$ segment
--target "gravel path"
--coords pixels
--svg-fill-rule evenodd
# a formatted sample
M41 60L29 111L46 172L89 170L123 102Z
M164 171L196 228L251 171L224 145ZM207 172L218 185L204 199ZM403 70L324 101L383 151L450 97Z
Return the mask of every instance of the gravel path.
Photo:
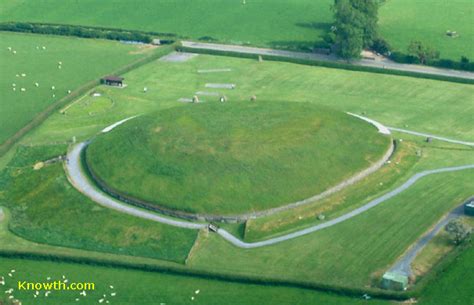
M94 201L104 206L124 213L178 227L190 229L199 229L206 228L208 224L200 224L176 220L160 216L154 213L131 206L111 197L95 188L91 183L83 172L81 166L81 151L88 145L86 141L75 146L68 154L68 161L66 164L66 169L69 179L73 186ZM454 167L450 167L433 170L424 171L413 176L401 186L378 198L350 212L332 220L292 233L263 241L252 243L247 243L240 240L225 230L220 228L217 232L219 235L234 245L241 248L256 248L275 244L305 235L330 227L354 217L374 207L406 190L421 178L428 175L470 169L474 169L474 165L469 165Z
M450 167L420 172L411 177L409 180L399 187L380 197L348 213L324 223L313 226L299 231L278 237L259 242L251 243L247 243L239 240L223 229L219 229L218 233L227 240L238 247L245 248L256 248L275 244L321 230L330 227L354 217L394 197L409 188L417 181L423 177L434 174L457 171L469 169L474 169L474 164L469 165L454 167Z
M207 227L207 224L199 224L176 220L160 216L151 212L134 207L115 199L96 189L90 182L82 170L81 159L81 151L88 145L86 141L75 146L68 154L68 162L66 162L66 170L70 181L74 187L91 199L103 206L131 215L182 228L191 229L201 229Z
M363 116L358 115L353 113L347 112L346 113L352 116L356 117L365 121L375 126L381 134L390 135L391 133L389 129L380 123L376 121Z
M106 133L112 130L116 127L138 116L132 116L117 122L109 126L108 126L101 131L102 133Z
M177 62L177 63L181 62L185 62L194 57L198 55L198 54L182 52L173 52L169 54L164 56L159 59L160 61L171 62Z
M189 48L236 52L246 54L278 56L291 58L321 61L329 61L333 62L348 63L345 61L340 59L333 55L326 55L310 53L287 51L264 48L249 47L233 45L215 44L186 41L182 41L182 45ZM437 68L419 65L403 64L396 63L387 59L377 60L360 59L362 60L353 61L352 64L360 66L372 67L386 69L435 75L461 78L468 79L474 79L474 73L463 71Z
M425 235L411 247L407 253L403 255L389 271L401 274L409 277L413 275L411 267L412 262L421 251L435 236L439 231L443 229L450 220L457 218L463 214L464 208L464 204L468 202L474 198L470 198L469 200L465 202L461 205L457 207L437 224L435 226L430 232Z
M426 138L430 137L438 140L452 143L465 145L470 146L474 146L474 142L461 141L459 140L451 139L443 137L430 134L427 134L409 130L392 127L387 128L391 130L418 136L426 137Z

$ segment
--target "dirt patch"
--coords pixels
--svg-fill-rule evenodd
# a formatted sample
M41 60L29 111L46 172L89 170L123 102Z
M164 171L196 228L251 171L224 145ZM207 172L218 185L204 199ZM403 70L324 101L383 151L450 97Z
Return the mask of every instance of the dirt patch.
M137 50L131 51L128 52L128 54L136 55L137 54L144 54L149 52L159 47L154 45L150 45L146 44L148 45L140 45Z
M43 162L37 162L33 167L34 170L39 170L44 167L45 163Z
M153 131L156 133L159 133L162 129L162 127L158 126L156 128L155 127Z

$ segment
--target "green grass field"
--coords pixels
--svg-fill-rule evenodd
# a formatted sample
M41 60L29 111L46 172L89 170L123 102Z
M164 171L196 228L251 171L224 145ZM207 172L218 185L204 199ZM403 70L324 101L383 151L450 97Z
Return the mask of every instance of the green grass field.
M108 41L92 40L36 35L30 35L7 33L0 33L0 83L1 97L0 106L2 110L0 114L0 119L2 126L0 133L0 144L24 126L49 105L67 95L69 90L73 90L90 81L100 77L145 55L140 53L134 54L138 47Z
M178 98L191 97L207 83L234 82L238 88L225 93L231 103L257 95L257 103L261 100L310 102L338 110L362 113L385 124L468 140L474 135L471 127L473 86L436 81L295 65L220 57L199 56L185 63L153 62L125 75L127 87L123 89L100 87L101 93L115 102L112 109L90 117L87 110L78 107L76 112L54 114L40 127L23 139L22 144L36 144L47 143L53 140L66 141L75 135L80 140L88 139L109 124L132 115L154 112L161 109L192 106L177 102ZM360 216L330 229L267 248L248 250L237 249L214 235L200 241L189 262L189 266L196 269L277 277L327 283L337 285L362 287L372 283L372 278L376 278L424 232L444 214L470 194L473 170L462 172L426 177L405 193ZM472 149L438 142L422 144L423 139L397 134L396 137L412 141L415 146L409 152L408 160L416 156L417 148L422 151L422 160L401 166L407 174L438 167L474 163ZM375 181L373 191L364 195L367 199L405 181L409 176L401 175L383 188ZM232 72L199 74L197 69L230 68ZM354 201L349 200L341 206L341 210L362 204L364 199ZM207 97L207 103L217 103L217 97ZM360 189L355 187L349 198L356 197ZM370 190L369 185L360 184L362 188ZM142 92L145 85L149 89L147 93ZM368 237L366 232L377 232Z
M3 9L0 15L0 21L30 21L102 26L173 33L194 39L210 37L226 43L247 44L280 48L306 48L323 43L322 37L328 30L332 22L331 0L312 1L308 0L294 0L290 2L265 0L247 0L244 6L241 0L228 1L191 0L166 1L140 0L138 6L136 1L115 1L99 2L92 0L68 1L51 0L32 3L24 0L8 0L2 3ZM433 0L428 5L423 0L387 0L381 7L379 16L381 33L396 49L405 52L410 40L417 39L433 46L442 53L440 57L459 60L462 55L474 59L472 20L473 9L472 0L459 0L453 1ZM445 35L447 30L457 31L460 36L453 39ZM76 14L70 15L72 9Z
M50 146L19 147L17 154L9 164L0 174L0 204L10 209L12 215L12 219L9 224L9 229L16 234L26 239L39 243L103 252L154 258L174 261L183 263L197 236L197 232L192 230L178 229L157 223L140 219L103 208L99 206L78 192L70 185L65 176L61 163L54 163L37 170L32 169L35 163L53 158L66 153L66 145L48 145Z
M241 101L223 104L214 102L188 105L137 118L113 130L94 139L87 150L86 157L89 168L112 189L126 195L168 208L194 213L221 215L237 214L268 209L311 197L352 176L380 159L388 149L391 138L381 136L372 125L343 113L306 103L258 102Z
M34 291L28 291L14 292L14 296L26 304L33 304L39 301L45 305L97 304L105 293L110 305L136 305L137 303L145 305L172 304L189 304L220 305L225 299L225 304L234 305L280 305L292 304L299 305L317 304L338 305L359 305L368 303L361 299L357 299L308 290L291 288L240 284L200 279L188 277L138 271L115 269L82 265L1 258L0 263L0 274L5 276L12 269L16 270L13 280L7 277L7 284L5 290L11 287L16 289L16 281L21 280L45 282L47 277L57 280L62 279L62 275L66 275L70 282L94 282L97 290L88 292L86 297L79 296L79 292L63 291L53 291L48 298L43 297L44 292L37 298L33 297ZM391 304L387 301L376 301L380 304ZM116 297L109 296L115 291ZM78 296L81 301L74 301Z
M462 56L466 56L472 61L474 57L474 27L472 22L474 15L474 3L470 0L453 0L449 1L437 0L428 2L421 0L387 0L382 6L379 12L380 30L382 36L387 38L393 48L406 53L407 48L411 41L418 40L433 47L440 52L440 57L459 61ZM457 31L459 36L454 38L447 36L446 31Z

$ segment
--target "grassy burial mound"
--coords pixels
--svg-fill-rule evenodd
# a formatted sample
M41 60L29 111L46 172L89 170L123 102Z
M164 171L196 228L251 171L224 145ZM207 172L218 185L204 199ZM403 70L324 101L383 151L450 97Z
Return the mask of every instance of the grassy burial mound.
M381 158L389 146L390 138L379 135L373 126L345 114L304 103L258 102L260 103L238 102L234 103L194 104L137 118L96 139L87 149L86 158L91 172L114 192L143 201L151 205L193 213L217 215L230 215L269 209L313 196L350 177Z

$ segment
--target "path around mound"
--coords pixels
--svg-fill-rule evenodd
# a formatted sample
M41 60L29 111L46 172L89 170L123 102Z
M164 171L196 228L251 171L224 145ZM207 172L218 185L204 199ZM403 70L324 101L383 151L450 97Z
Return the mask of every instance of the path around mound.
M158 215L152 212L132 206L113 197L101 191L92 183L84 172L82 166L81 154L89 142L82 142L73 147L68 153L65 165L65 170L69 181L75 188L88 197L102 206L116 210L123 213L182 228L198 230L208 228L209 224L205 223L194 223L170 218ZM289 240L324 229L345 221L365 212L378 205L392 198L406 190L422 178L429 175L470 169L474 169L474 164L454 167L449 167L424 171L414 175L402 185L395 189L344 215L320 224L288 234L258 242L248 243L242 241L224 229L220 228L216 231L220 236L237 247L249 249L272 245ZM110 128L103 129L103 132L107 132L121 124L132 118L128 118L111 125Z
M309 60L331 62L346 63L348 62L333 55L326 55L320 54L279 50L264 48L251 47L232 45L208 43L186 41L182 41L182 46L189 48L199 50L199 49L241 53L242 54L248 54L286 57L289 58ZM438 68L420 65L408 64L402 64L394 62L388 59L375 60L365 59L351 61L351 64L359 66L372 67L376 68L401 71L410 72L433 75L452 77L474 80L474 73L463 71Z

